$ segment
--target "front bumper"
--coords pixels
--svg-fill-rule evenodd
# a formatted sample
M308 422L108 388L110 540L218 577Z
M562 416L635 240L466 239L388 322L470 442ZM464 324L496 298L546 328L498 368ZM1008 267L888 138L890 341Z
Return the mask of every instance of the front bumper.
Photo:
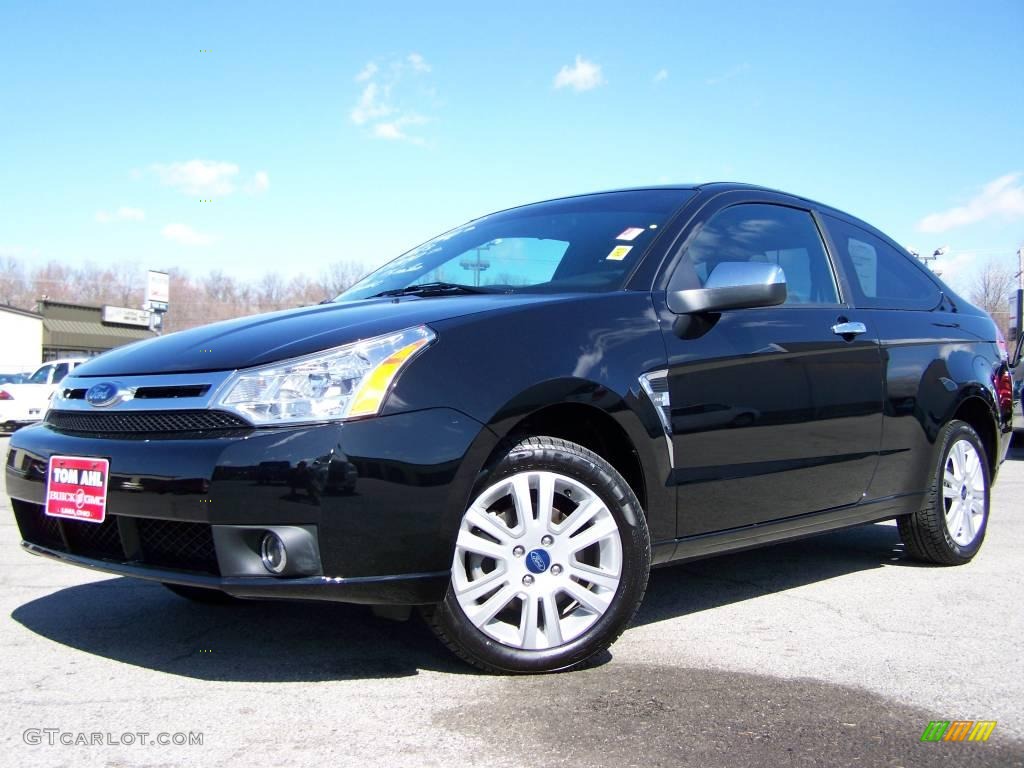
M494 434L474 420L452 409L432 409L353 422L182 437L118 438L66 433L41 423L14 434L6 464L6 481L27 552L102 571L167 582L217 588L240 597L279 597L387 604L417 604L435 602L444 596L457 527L480 467L495 444ZM46 517L43 513L47 461L51 455L99 457L110 460L106 522L102 525ZM246 532L281 527L311 530L318 550L319 566L302 573L276 577L245 566L232 542Z
M268 577L221 577L139 564L130 562L116 562L85 557L23 541L22 546L27 552L61 562L76 565L100 572L161 582L216 589L240 598L321 600L353 603L411 605L436 603L442 599L447 588L450 571L430 573L367 577L333 577L319 576L283 579Z

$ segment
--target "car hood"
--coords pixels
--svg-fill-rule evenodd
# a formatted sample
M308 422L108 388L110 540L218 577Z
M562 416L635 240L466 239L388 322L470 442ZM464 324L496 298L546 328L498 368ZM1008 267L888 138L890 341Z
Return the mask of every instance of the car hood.
M565 300L565 295L489 295L482 294L438 297L401 297L327 304L235 319L162 336L114 349L75 369L74 377L100 377L230 370L265 364L309 354L366 338L414 326L482 312L509 311L525 305Z

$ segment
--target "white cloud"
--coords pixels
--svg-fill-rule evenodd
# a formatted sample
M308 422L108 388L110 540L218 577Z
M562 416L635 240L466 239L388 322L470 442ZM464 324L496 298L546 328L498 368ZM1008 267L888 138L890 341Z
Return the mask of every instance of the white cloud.
M567 65L563 66L554 79L554 87L558 89L569 87L579 92L586 91L596 88L604 83L600 66L593 62L577 55L575 61L575 65L571 67Z
M262 170L255 173L251 181L245 186L245 191L250 194L259 194L268 190L270 186L269 176L267 172Z
M428 122L427 118L414 114L404 115L393 121L377 123L373 129L373 135L378 138L390 140L400 140L409 141L415 144L423 144L423 138L409 135L403 130L405 126L419 125Z
M744 62L735 66L729 70L716 76L709 77L705 80L705 84L709 86L715 86L730 80L749 70L749 64Z
M375 76L378 71L378 65L373 62L369 62L365 66L356 76L355 79L358 82L365 82L370 80Z
M1022 174L1017 172L1007 174L990 182L983 187L982 191L963 205L926 216L916 225L919 231L927 233L940 233L979 222L996 216L1009 220L1024 217L1024 186L1021 182Z
M162 229L162 235L167 239L179 244L192 247L209 245L214 242L215 238L210 235L198 232L187 225L178 223L169 224Z
M419 72L427 73L431 71L431 67L425 60L421 54L414 52L407 55L407 60L414 71Z
M388 139L403 139L407 137L401 130L397 123L380 123L374 126L373 132L376 137Z
M369 122L390 115L394 109L385 102L389 94L389 89L386 85L383 89L375 82L369 82L365 87L356 105L350 113L351 121L357 125L363 125Z
M120 207L116 212L98 211L95 215L95 219L98 223L105 224L120 221L143 221L145 218L145 213L142 209L127 207Z
M662 68L655 74L653 78L653 82L657 83L666 80L669 75L668 69Z
M422 85L409 86L410 72L417 75L425 75L431 72L431 67L420 53L412 52L403 57L383 62L383 66L375 62L368 63L355 79L365 84L349 115L351 122L357 126L366 127L368 135L385 140L404 141L420 145L426 144L422 137L409 133L408 128L430 122L430 118L422 115L422 107L433 105L436 100L436 90Z
M239 173L239 166L233 163L218 161L195 160L165 164L155 164L150 167L164 185L180 189L188 195L200 197L211 196L223 196L234 192L233 178Z

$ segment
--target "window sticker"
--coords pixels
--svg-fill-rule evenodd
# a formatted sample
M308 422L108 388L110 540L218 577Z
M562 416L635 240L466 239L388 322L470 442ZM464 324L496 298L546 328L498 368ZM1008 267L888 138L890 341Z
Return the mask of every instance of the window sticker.
M617 261L622 261L632 249L632 246L616 245L611 251L606 258L606 260Z
M636 227L629 227L617 236L616 240L632 241L646 230L642 228Z
M877 297L877 253L874 247L867 243L853 238L848 238L848 253L865 297Z

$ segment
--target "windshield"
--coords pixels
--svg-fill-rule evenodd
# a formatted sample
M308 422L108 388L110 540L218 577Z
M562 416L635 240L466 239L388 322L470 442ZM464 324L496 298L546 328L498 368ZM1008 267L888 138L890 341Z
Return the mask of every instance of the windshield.
M35 371L28 380L28 383L37 384L48 384L48 375L53 366L45 365Z
M480 218L439 236L406 253L361 280L335 299L342 301L369 298L421 285L471 288L475 291L500 292L610 291L622 288L626 279L672 214L694 194L689 190L668 189L605 193L530 205Z

